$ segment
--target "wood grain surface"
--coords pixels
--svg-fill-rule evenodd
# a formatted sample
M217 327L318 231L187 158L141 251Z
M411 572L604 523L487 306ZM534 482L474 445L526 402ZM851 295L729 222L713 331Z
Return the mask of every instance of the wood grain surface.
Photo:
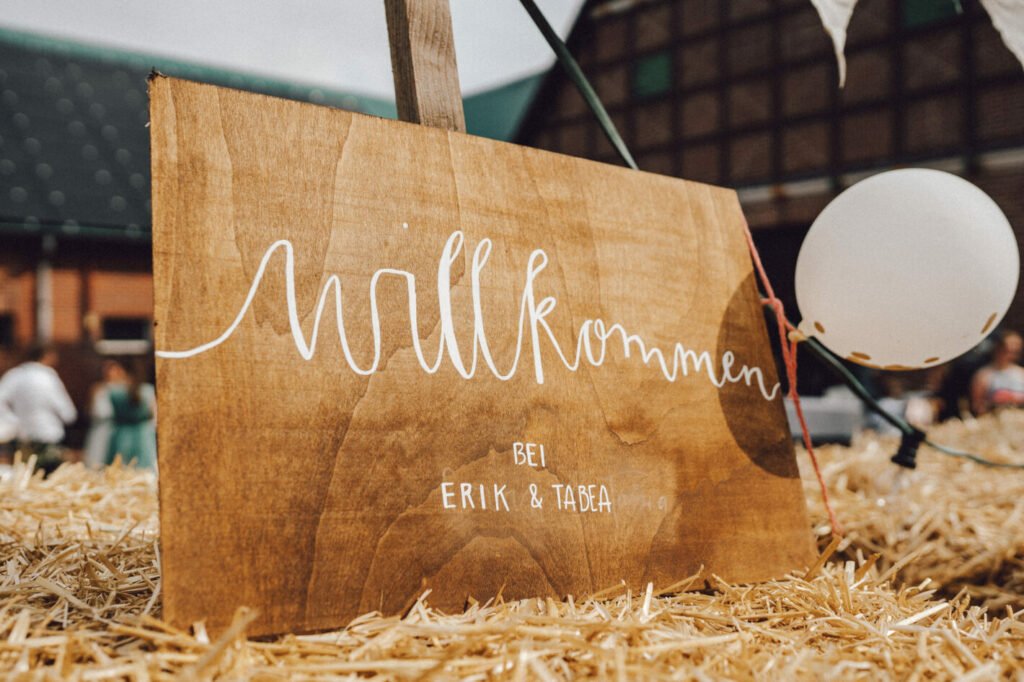
M399 119L434 127L464 132L466 128L455 50L449 0L385 0L385 5L397 108Z
M766 579L807 564L812 555L808 520L745 241L735 192L436 129L156 76L151 82L155 292L164 617L182 627L202 618L216 632L241 604L260 610L254 633L333 628L364 611L402 612L427 588L434 605L457 609L469 598L581 595L617 584L667 586L702 566L734 582Z

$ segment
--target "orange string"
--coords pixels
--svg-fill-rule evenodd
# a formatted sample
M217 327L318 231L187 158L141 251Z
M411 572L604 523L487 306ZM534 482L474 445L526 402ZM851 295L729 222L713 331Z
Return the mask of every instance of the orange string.
M744 220L745 232L751 257L767 296L763 302L771 306L775 314L781 348L789 386L788 395L794 406L801 428L804 445L812 464L819 485L823 503L828 516L832 534L837 537L844 534L831 506L826 485L815 453L797 389L797 346L800 338L795 334L790 336L789 331L796 331L792 324L787 320L782 302L776 296L763 265L748 225Z

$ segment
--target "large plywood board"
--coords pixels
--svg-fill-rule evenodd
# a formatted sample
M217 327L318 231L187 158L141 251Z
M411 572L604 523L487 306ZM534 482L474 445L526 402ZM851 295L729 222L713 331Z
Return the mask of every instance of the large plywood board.
M241 604L258 608L257 633L329 629L368 609L399 613L428 588L434 605L457 609L469 598L583 595L619 583L668 585L703 566L729 580L758 581L806 564L812 554L807 516L735 192L455 133L157 76L151 81L155 291L164 616L180 626L205 618L212 629L223 628Z

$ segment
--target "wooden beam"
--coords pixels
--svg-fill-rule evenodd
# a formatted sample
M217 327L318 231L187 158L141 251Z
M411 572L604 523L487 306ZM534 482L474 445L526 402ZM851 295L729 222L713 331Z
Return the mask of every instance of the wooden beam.
M445 129L465 132L465 122L455 53L449 0L385 0L387 20L398 116L402 120Z

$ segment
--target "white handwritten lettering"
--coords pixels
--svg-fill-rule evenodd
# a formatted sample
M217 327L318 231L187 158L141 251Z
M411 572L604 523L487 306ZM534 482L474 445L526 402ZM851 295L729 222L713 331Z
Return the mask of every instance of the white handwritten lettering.
M513 444L513 460L515 465L524 465L536 468L546 468L546 462L544 444L515 442Z
M585 513L597 513L612 512L612 507L609 491L605 485L592 484L584 485L552 484L552 488L555 492L558 510Z
M600 319L584 319L579 327L574 354L567 356L548 322L558 303L553 296L535 297L535 283L548 264L548 255L541 249L534 250L528 260L520 306L516 344L510 367L504 373L498 368L491 353L485 328L481 292L481 276L492 250L491 239L482 239L474 249L470 277L473 312L472 352L467 365L456 335L451 300L451 266L459 260L464 244L463 232L454 231L443 246L437 273L437 283L440 336L436 355L431 362L426 357L419 336L416 281L412 272L387 267L377 270L370 279L369 296L373 351L369 364L360 364L354 357L344 325L342 283L338 275L330 275L320 293L313 318L313 327L308 343L299 318L296 298L294 252L291 241L279 240L270 245L260 263L241 308L225 331L213 340L186 350L158 350L155 355L164 359L185 359L210 351L229 339L244 319L252 304L271 260L278 251L283 251L287 312L292 338L301 357L308 361L315 355L320 326L328 302L333 298L338 336L345 362L354 373L365 376L375 373L380 366L382 343L377 290L381 277L395 277L405 281L412 347L421 369L428 374L436 374L447 356L453 368L466 380L475 377L481 357L492 375L503 382L516 375L522 354L526 326L532 343L535 381L544 384L541 334L568 371L577 371L584 360L596 368L607 359L609 339L617 336L621 340L623 357L630 358L635 350L645 365L654 364L668 382L674 382L692 372L703 373L718 389L729 383L742 383L759 391L765 400L775 400L781 385L766 386L764 372L758 367L741 366L734 371L735 354L727 350L720 359L720 371L716 369L710 353L687 348L676 342L668 353L649 343L617 322L609 325Z
M441 486L442 496L442 504L445 509L455 509L456 505L450 501L454 496L454 492L452 488L454 484L451 482L443 482Z
M441 482L441 500L443 509L510 511L510 507L507 496L507 484L492 483L489 489L485 484L476 484L469 482L461 482L457 484L449 481Z

